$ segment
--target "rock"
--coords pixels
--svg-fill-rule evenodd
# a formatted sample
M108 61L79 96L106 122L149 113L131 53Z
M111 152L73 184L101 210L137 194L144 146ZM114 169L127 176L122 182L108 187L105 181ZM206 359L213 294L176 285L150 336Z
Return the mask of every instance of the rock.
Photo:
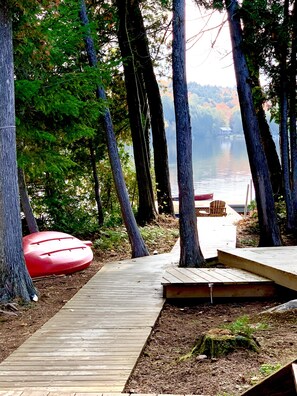
M203 360L207 359L207 355L206 355L200 354L202 355L198 355L196 358L196 360Z
M269 309L262 312L262 313L279 312L283 312L295 309L297 309L297 299L295 299L290 301L289 301L285 303Z

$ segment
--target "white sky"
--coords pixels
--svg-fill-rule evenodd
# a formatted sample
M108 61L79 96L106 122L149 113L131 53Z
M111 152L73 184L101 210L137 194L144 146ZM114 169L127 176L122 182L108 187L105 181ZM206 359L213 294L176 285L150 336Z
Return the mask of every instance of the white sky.
M187 40L190 40L187 45L187 56L186 60L187 64L187 82L194 81L202 85L236 86L231 49L230 38L228 24L226 21L218 36L218 27L226 18L226 14L217 12L211 16L212 11L204 11L193 4L192 0L186 0L186 30ZM202 34L200 32L204 30L207 30Z

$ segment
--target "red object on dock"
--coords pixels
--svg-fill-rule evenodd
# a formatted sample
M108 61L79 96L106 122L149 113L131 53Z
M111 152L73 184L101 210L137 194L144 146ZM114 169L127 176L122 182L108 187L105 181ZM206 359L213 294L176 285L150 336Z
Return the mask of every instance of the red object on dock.
M195 201L202 200L212 200L213 198L214 193L213 195L213 193L209 193L207 194L198 194L194 195L194 197Z
M205 194L195 194L194 196L194 200L196 201L207 200L211 200L213 199L213 195L215 194L211 193L207 193ZM172 200L174 201L178 201L179 199L179 197L173 197Z
M67 274L72 273L87 268L93 259L93 253L90 247L93 243L89 241L82 241L68 234L54 231L44 231L40 232L34 233L23 237L23 245L25 260L29 273L32 278L41 276Z

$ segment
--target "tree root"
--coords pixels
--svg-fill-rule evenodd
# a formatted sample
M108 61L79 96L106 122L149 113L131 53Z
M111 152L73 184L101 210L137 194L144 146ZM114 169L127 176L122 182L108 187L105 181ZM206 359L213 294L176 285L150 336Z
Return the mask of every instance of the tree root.
M17 304L15 303L4 303L0 305L0 314L12 316L18 316L18 311Z

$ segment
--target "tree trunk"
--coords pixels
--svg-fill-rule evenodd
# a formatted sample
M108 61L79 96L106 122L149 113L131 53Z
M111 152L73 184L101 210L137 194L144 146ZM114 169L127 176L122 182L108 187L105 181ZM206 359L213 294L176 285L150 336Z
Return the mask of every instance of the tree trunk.
M20 208L17 174L16 149L15 116L14 89L13 51L12 32L12 26L10 18L9 0L2 0L0 10L0 46L1 50L0 55L0 167L1 171L0 184L0 297L0 301L8 301L18 297L27 303L36 296L36 291L26 267L23 253Z
M257 98L253 95L255 109L258 121L260 131L261 139L266 157L269 170L271 183L274 195L275 201L281 195L283 190L282 185L282 171L280 161L276 150L276 146L272 137L270 130L263 107L264 100L260 83L259 78L252 78L253 88L257 87L256 91L258 96L260 90L261 99Z
M118 13L119 25L117 34L123 62L126 89L130 123L133 145L134 158L135 164L139 198L137 218L138 223L142 225L146 223L150 222L156 218L156 211L154 201L153 187L150 173L149 154L148 156L149 148L147 146L142 123L141 105L139 95L140 93L138 88L134 53L132 49L134 36L131 24L131 12L130 7L135 6L130 4L130 0L116 0L117 11Z
M139 105L141 116L141 121L142 129L144 137L145 145L147 148L147 160L149 165L151 164L150 141L150 126L149 111L147 97L144 82L142 73L140 71L139 67L135 67L135 77L137 85L137 92L139 100ZM136 50L133 47L133 54Z
M255 17L251 10L254 7L250 1L243 1L242 6L244 10L242 14L243 22L243 32L245 39L244 52L248 61L249 73L251 79L253 100L260 130L261 138L268 165L275 201L276 201L283 192L282 183L282 171L280 162L274 141L272 137L263 106L265 102L265 99L259 78L260 72L260 65L262 61L262 55L261 50L263 49L260 45L260 49L255 41L258 34L259 34L258 27L253 18Z
M164 120L163 109L160 92L156 77L154 71L153 63L150 54L145 26L144 27L143 19L139 5L139 0L134 2L133 13L133 20L135 31L138 33L136 37L135 44L137 51L138 59L143 76L149 105L151 125L153 141L154 163L157 192L158 208L159 213L174 215L174 210L171 193L170 178L169 172L167 144Z
M296 233L297 227L297 142L296 119L296 73L297 63L296 59L297 55L297 21L296 2L294 2L294 6L292 14L292 34L291 55L290 74L289 72L290 80L290 93L289 91L290 101L289 113L290 123L289 121L290 129L291 167L291 178L292 182L291 187L292 194L291 195L293 210L293 215L292 222L293 228Z
M273 193L267 162L261 140L258 121L253 103L251 83L246 60L242 48L242 32L240 22L238 2L235 0L225 0L228 17L232 47L234 64L237 83L237 88L240 105L244 131L251 170L255 191L258 213L260 233L260 237L259 246L277 246L281 245L281 240L274 203Z
M92 140L90 138L89 143L90 153L91 163L94 181L94 189L96 204L97 204L98 222L99 227L103 225L104 221L104 218L102 206L100 195L99 182L96 164L96 161L94 149Z
M19 166L18 169L18 183L19 187L20 195L21 206L24 213L27 225L30 233L32 233L39 232L38 226L35 218L33 212L30 202L26 185L25 177L23 169L22 170Z
M120 203L122 216L125 224L132 249L132 257L140 257L149 255L149 254L136 223L133 212L131 207L127 190L125 183L117 148L116 138L115 137L110 113L108 108L106 107L103 117L107 141L109 157L118 198ZM89 31L86 32L85 39L85 44L90 66L97 67L98 63L93 41ZM89 24L86 8L84 0L81 0L80 18L83 26L88 28ZM99 98L106 102L106 95L104 89L98 86L96 90L96 93Z
M271 183L275 200L281 195L283 190L282 185L282 171L281 166L274 141L271 135L270 129L263 108L261 104L256 108L256 112L260 130L261 138L264 150L267 160L270 176Z
M288 229L293 229L294 225L291 221L294 215L291 194L290 169L289 139L287 123L288 119L288 83L286 74L286 67L283 61L281 67L280 86L280 99L279 97L280 105L280 148L282 168L283 173L284 195L286 205L287 219L287 225Z
M289 109L289 87L287 63L288 51L288 43L286 39L283 39L279 44L279 50L280 86L280 95L279 99L280 113L280 147L282 167L283 172L284 194L287 216L287 228L290 230L294 230L295 226L295 216L292 198L291 181L291 165L289 141L288 121ZM285 0L284 9L284 15L283 26L287 31L288 25L289 1Z
M205 261L200 248L199 243L197 225L197 219L195 213L194 193L192 159L192 141L186 77L185 70L185 0L173 0L173 52L172 56L173 76L173 88L176 124L177 146L177 162L179 197L179 213L180 235L180 245L181 251L179 265L182 267L198 267L204 265Z

